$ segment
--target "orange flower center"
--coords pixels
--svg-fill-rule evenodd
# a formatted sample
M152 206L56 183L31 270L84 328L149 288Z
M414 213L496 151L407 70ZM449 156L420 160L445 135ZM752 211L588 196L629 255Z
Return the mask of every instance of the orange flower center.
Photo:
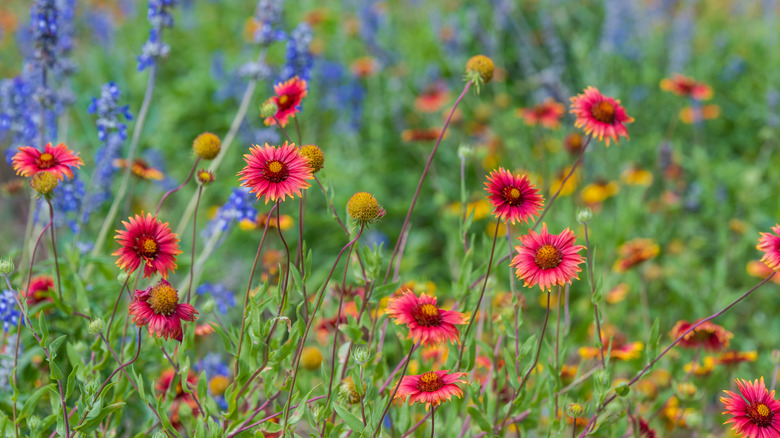
M178 293L171 285L159 284L151 288L150 297L147 302L157 314L161 314L167 316L171 315L174 311L178 303Z
M280 96L278 100L278 106L286 106L290 102L290 98L287 94Z
M426 327L437 327L441 324L442 318L438 308L432 304L423 304L415 307L413 311L413 317L419 325Z
M552 269L558 266L562 261L562 252L552 245L548 244L539 248L536 252L534 259L537 266L543 269Z
M508 186L503 189L503 195L507 203L513 206L521 204L523 200L521 196L521 191L517 188L512 186Z
M142 236L137 242L136 249L138 254L146 258L154 258L158 251L158 246L156 242L153 238L146 236Z
M440 389L444 386L444 381L437 373L433 372L427 372L421 376L418 385L418 390L425 392L434 392Z
M749 405L746 410L746 414L751 422L759 427L768 427L772 424L772 420L774 416L774 412L772 412L766 404L762 403L758 403L754 402Z
M49 153L43 153L37 160L37 165L39 169L47 169L52 167L56 165L56 163L53 155Z
M615 108L612 104L605 100L599 102L591 107L591 113L593 117L597 120L601 122L610 124L614 123L615 119Z
M289 171L286 165L280 161L274 160L266 163L265 170L264 174L269 181L275 183L279 183L285 181L289 175Z

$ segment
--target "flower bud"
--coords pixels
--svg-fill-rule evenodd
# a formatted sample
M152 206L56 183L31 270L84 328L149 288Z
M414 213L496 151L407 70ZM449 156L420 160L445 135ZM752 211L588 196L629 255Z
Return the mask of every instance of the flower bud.
M374 196L366 192L358 192L349 199L347 206L347 212L351 218L361 224L369 224L381 218L385 213Z
M96 393L100 386L100 383L95 379L91 379L86 382L85 386L85 390L87 394L91 397Z
M123 271L119 273L117 277L117 281L121 284L124 284L127 280L128 282L129 273Z
M216 304L214 299L208 299L200 306L201 308L201 312L204 314L210 313L214 311Z
M260 115L264 118L274 117L278 111L278 107L276 103L272 99L268 99L261 105L260 110Z
M31 186L39 195L48 199L51 198L53 190L56 188L59 182L58 178L53 173L42 171L33 175L30 184Z
M458 149L457 153L460 160L464 161L468 159L473 156L474 152L473 148L471 145L465 144L461 144Z
M476 55L468 60L466 67L466 76L468 80L479 80L483 83L487 83L492 79L494 70L494 63L490 58L483 55Z
M0 258L0 276L10 276L13 272L15 268L13 258L7 256Z
M193 146L194 153L205 160L213 160L219 153L221 149L221 141L216 135L208 132L205 132L194 139Z
M214 173L205 169L202 169L197 171L197 180L200 185L205 186L209 185L215 181L215 177Z
M696 385L690 382L682 382L677 385L677 389L682 399L691 399L695 396L697 389Z
M362 347L357 347L352 350L352 358L358 365L362 367L367 363L369 358L369 354L366 348Z
M40 419L37 415L33 414L28 418L27 422L28 428L32 431L33 431L37 430L40 426Z
M623 381L618 383L615 387L616 392L619 396L624 397L628 395L630 391L630 388L627 382Z
M89 324L88 328L88 332L92 335L96 335L102 332L104 328L105 324L103 320L101 318L97 318L93 320Z
M581 224L585 224L589 223L592 219L593 215L592 211L589 207L585 207L587 208L580 209L577 214L576 218L579 223Z
M308 370L313 371L319 369L323 359L323 356L319 349L315 347L306 347L302 350L301 357L301 362L304 367Z
M584 412L584 408L581 404L573 402L568 406L567 410L567 414L569 417L576 418L581 416Z

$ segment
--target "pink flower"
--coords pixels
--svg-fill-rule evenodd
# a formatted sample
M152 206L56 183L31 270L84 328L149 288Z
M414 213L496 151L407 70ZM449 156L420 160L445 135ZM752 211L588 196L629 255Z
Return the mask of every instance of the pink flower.
M287 81L274 85L274 90L277 95L270 98L277 106L277 111L275 117L267 117L264 122L267 126L275 125L278 120L282 127L286 126L290 118L295 116L296 113L300 111L300 105L302 100L307 94L307 82L296 76Z
M247 165L237 174L241 176L242 185L250 188L252 193L256 193L257 200L264 196L266 204L270 200L275 201L279 199L283 200L288 196L301 195L302 190L311 186L307 181L313 179L312 171L308 164L308 159L300 154L296 147L286 142L278 148L271 146L266 143L264 147L254 145L250 150L251 154L245 154L244 159Z
M768 267L775 271L780 271L780 225L777 225L772 228L773 233L760 233L761 235L759 242L756 248L764 253L764 254L761 260Z
M144 277L148 277L155 273L160 273L162 277L167 278L169 271L173 272L177 267L176 256L182 252L178 245L179 240L175 233L171 232L168 223L162 223L155 217L147 213L146 216L138 215L129 218L129 222L122 222L126 230L122 231L117 230L116 240L122 247L112 254L118 257L116 264L128 272L134 272L143 262L144 266Z
M13 157L13 166L18 174L28 177L40 172L50 172L62 180L65 175L71 180L74 175L72 169L80 167L84 164L81 158L67 147L64 142L52 148L51 143L46 143L43 153L33 147L28 146L20 147L18 152Z
M437 307L437 299L424 293L418 298L413 292L408 291L398 298L390 299L385 311L391 318L395 319L396 324L406 324L410 330L407 338L412 338L415 343L420 342L425 346L433 345L445 342L459 342L459 332L455 324L466 324L467 320L464 314L454 311L443 310Z
M595 87L590 86L585 89L584 93L571 98L571 108L570 112L576 116L575 127L582 128L586 134L591 134L600 141L606 136L605 142L606 146L610 146L610 138L617 143L620 135L629 139L625 124L635 121L632 117L628 116L624 108L620 105L620 101L610 97L603 96Z
M568 228L557 235L548 233L546 224L542 225L541 235L530 229L529 234L518 237L523 245L514 247L518 254L512 259L511 266L515 267L517 277L523 280L526 287L532 287L538 284L542 290L551 290L552 286L557 285L571 284L573 278L578 278L577 273L581 271L580 264L584 261L578 252L586 247L574 244L577 237Z
M494 215L503 221L528 223L531 218L538 216L543 207L544 198L539 194L539 190L533 186L525 175L518 176L500 167L497 171L491 172L485 185L485 189L489 194L488 199L494 207Z
M733 416L723 424L733 423L732 429L738 434L747 438L780 438L780 403L774 399L775 392L767 392L763 377L752 382L740 379L736 379L740 394L725 390L723 391L730 397L721 397L720 400L727 410L722 413Z
M413 375L405 376L399 384L395 398L402 398L404 401L408 396L410 405L415 402L425 404L427 410L431 405L435 406L445 401L449 401L453 395L458 397L462 397L463 392L457 384L465 384L468 382L462 378L469 373L459 372L455 372L451 373L447 370L434 371L428 372L421 375Z
M183 336L181 320L190 321L196 321L199 313L191 305L178 302L178 291L169 284L165 279L161 279L156 285L150 286L145 290L135 290L135 300L129 305L129 314L133 316L133 323L140 327L147 326L149 334L166 339L173 338L182 343Z
M565 113L565 106L551 98L547 98L545 101L530 108L519 108L517 111L517 116L525 120L525 123L530 126L534 126L538 124L550 129L557 129L560 125L560 119Z

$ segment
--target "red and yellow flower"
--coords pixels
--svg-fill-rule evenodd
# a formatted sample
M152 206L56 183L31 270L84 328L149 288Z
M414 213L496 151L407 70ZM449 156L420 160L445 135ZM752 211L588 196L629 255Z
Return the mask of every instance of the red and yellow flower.
M698 82L692 78L676 73L670 78L663 78L660 83L660 88L665 91L671 92L677 96L688 97L698 100L709 100L713 94L712 88L708 85L702 82Z
M723 424L732 424L732 429L738 434L746 438L780 438L780 403L774 397L775 391L767 391L763 377L752 382L741 379L736 380L740 394L727 390L723 390L729 397L721 397L720 401L724 404L726 410L722 413L732 417Z
M144 277L148 277L158 272L163 278L167 278L169 271L174 272L177 266L175 257L182 252L179 248L177 235L171 231L168 223L162 223L155 217L147 213L146 216L138 215L129 218L129 222L123 221L125 230L118 230L115 238L121 247L111 255L118 256L116 264L129 273L135 271L143 262L144 266Z
M522 118L528 126L533 126L540 125L550 129L557 129L560 125L560 120L565 113L565 106L551 98L547 98L545 101L530 108L519 108L516 113L518 117Z
M760 261L764 263L768 267L775 271L780 271L780 225L771 228L772 233L760 233L761 237L759 238L759 242L756 248L764 253Z
M596 87L588 86L582 94L571 98L571 108L570 112L576 116L575 127L582 128L585 133L605 142L606 146L610 146L610 139L617 144L620 136L630 139L625 124L633 122L633 118L627 115L619 100L602 95Z
M44 146L44 151L42 152L33 147L27 146L20 147L12 159L13 167L18 174L29 178L39 172L47 172L56 176L61 180L66 176L70 179L74 177L73 169L78 168L84 164L82 160L78 155L68 148L66 144L62 143L53 148L50 142Z
M198 317L198 311L188 303L179 303L178 291L174 288L165 279L161 279L157 284L144 290L135 290L135 300L129 305L129 313L133 318L133 323L140 327L146 326L150 335L167 339L172 338L182 343L183 337L181 321L195 321Z
M277 111L274 117L267 117L264 122L268 126L275 125L278 121L282 127L286 126L290 118L294 117L300 110L300 105L302 100L307 94L307 82L296 76L287 81L274 85L274 90L276 95L269 98L277 105Z
M308 164L308 160L302 156L294 145L285 143L277 148L266 143L264 147L254 145L250 150L250 154L245 154L244 159L247 165L237 174L241 176L242 185L250 188L252 193L256 193L257 200L265 195L265 202L280 200L285 200L287 196L292 198L296 195L301 197L301 191L311 186L307 181L313 179L312 171Z
M520 176L501 168L490 173L485 184L485 189L488 193L488 199L494 208L493 214L502 221L508 221L513 224L517 222L524 223L529 223L534 217L538 217L539 213L543 208L544 199L540 194L538 189L530 183L528 177L524 175Z
M613 271L618 272L624 272L648 260L655 258L660 253L660 247L652 239L646 238L636 238L621 245L618 251L620 258L613 264Z
M459 372L450 372L446 370L435 371L427 372L421 375L413 375L405 376L398 385L398 389L395 398L400 398L405 401L407 397L410 405L415 402L425 404L426 410L431 406L435 406L445 401L449 401L452 396L462 397L463 393L458 384L465 384L468 382L463 378L469 373Z
M699 325L694 329L687 333L679 343L682 347L690 349L698 349L700 346L709 351L719 351L728 347L731 339L734 335L723 327L707 321ZM682 319L676 323L670 333L671 339L677 339L699 322L690 323Z
M459 343L459 332L456 326L468 323L465 314L456 311L444 310L438 307L436 298L423 293L418 297L412 291L406 291L399 298L391 298L385 311L398 325L406 324L410 330L407 338L413 339L415 343L421 342L424 347L446 342Z
M571 284L572 279L578 279L577 273L581 271L579 265L584 261L579 252L586 247L579 245L575 245L576 237L573 232L567 228L559 234L548 234L546 224L542 224L541 235L532 230L526 235L518 237L522 244L514 247L517 253L512 260L510 265L515 268L517 277L524 280L524 287L532 287L538 284L542 290L551 290L552 286L559 285Z

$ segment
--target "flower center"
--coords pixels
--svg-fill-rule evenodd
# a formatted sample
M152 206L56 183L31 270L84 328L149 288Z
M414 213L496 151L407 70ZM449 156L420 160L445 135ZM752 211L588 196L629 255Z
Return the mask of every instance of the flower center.
M537 250L534 259L535 263L542 269L552 269L558 266L562 261L562 252L554 246L547 244Z
M146 236L142 236L137 242L136 249L139 255L146 258L154 258L156 255L158 250L158 246L156 242L153 238Z
M48 153L44 153L38 158L37 163L38 168L43 169L47 169L53 167L56 163L52 154Z
M614 123L615 117L615 107L610 103L606 101L602 101L592 106L591 111L593 117L597 120L601 122L610 124Z
M444 386L444 381L437 373L433 372L427 372L421 376L418 385L418 390L425 392L434 392L440 389Z
M771 411L766 404L762 403L757 403L755 402L746 408L746 414L750 421L754 424L760 427L768 427L772 424L772 420L774 416L774 412Z
M275 160L266 163L265 174L269 181L275 183L279 183L286 180L289 174L287 167L284 163Z
M290 100L289 96L287 95L283 95L279 97L278 101L278 105L280 106L284 106L288 104Z
M425 327L438 327L441 323L442 317L437 307L432 304L422 304L414 308L413 312L413 316L418 324Z
M522 203L521 193L518 188L512 186L508 186L503 189L503 195L506 201L511 205L517 205Z
M168 316L173 313L178 303L178 293L171 285L159 284L152 288L148 302L148 303L157 314Z

